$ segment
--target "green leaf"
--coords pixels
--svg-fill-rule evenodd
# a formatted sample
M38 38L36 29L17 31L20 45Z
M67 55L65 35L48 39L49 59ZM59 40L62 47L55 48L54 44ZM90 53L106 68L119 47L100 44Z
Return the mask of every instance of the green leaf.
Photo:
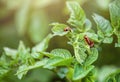
M21 65L17 71L17 73L16 74L19 79L22 79L23 75L26 75L27 71L26 71L19 73L21 71L27 68L29 66L25 65Z
M62 80L64 77L66 77L67 73L68 73L68 69L66 67L62 67L58 69L57 73Z
M104 80L108 77L109 77L110 74L115 72L118 68L114 66L108 65L110 66L103 66L99 69L97 73L98 81L99 82L107 82Z
M50 24L53 26L52 31L54 34L55 35L63 36L67 34L69 32L64 32L64 29L69 26L65 25L65 24L54 23Z
M109 75L105 80L105 82L119 82L120 80L120 70L118 70L114 72Z
M23 51L27 50L26 49L26 48L23 42L21 41L20 40L18 48L18 52Z
M74 71L73 80L78 80L84 78L86 75L87 77L87 74L95 67L91 65L92 66L84 67L78 64L76 64L74 68Z
M46 66L44 67L48 68L54 66L61 66L70 65L70 63L71 63L73 59L70 52L68 50L62 49L54 49L54 51L53 49L49 55L49 56L53 58L50 58L46 64Z
M91 21L88 19L86 19L84 26L85 31L89 31L91 29L92 25Z
M112 43L113 41L113 37L105 37L103 41L103 43Z
M110 4L109 7L110 15L112 26L117 30L119 27L120 29L120 0L116 0Z
M113 34L113 30L111 26L110 22L101 16L96 14L94 14L93 18L97 25L98 32L99 31L100 31L105 35L103 36L109 37ZM101 36L101 35L100 34L100 36Z
M44 40L32 48L32 52L37 52L44 51L48 48L48 44L51 38L53 37L52 34L49 34Z
M50 53L57 57L66 58L71 58L72 57L70 52L68 50L64 49L55 49L50 52Z
M0 67L0 79L6 74L9 72L9 69L7 69Z
M120 47L120 43L115 43L115 47Z
M32 53L31 54L33 58L39 58L37 59L42 58L42 55L38 53L44 51L48 48L48 46L50 39L54 36L51 34L49 34L44 40L32 48Z
M43 56L43 54L35 52L33 52L32 51L31 56L36 59L41 59Z
M74 71L73 67L68 67L68 72L66 77L70 79L74 78L73 77Z
M0 67L7 68L8 68L10 62L8 61L7 60L7 56L3 53L0 58Z
M33 64L34 63L34 59L31 57L30 50L28 47L27 49L21 40L18 48L17 56L18 54L17 59L18 62L19 60L19 64L28 64L26 65Z
M85 78L82 79L82 82L96 82L96 75L95 77L96 73L96 69L92 69Z
M69 66L73 59L72 57L70 58L66 58L58 57L54 57L50 59L49 59L45 66L43 67L48 68L50 69L55 67L56 66Z
M75 48L74 46L74 51L76 60L82 65L84 62L87 56L87 55L84 50L85 50L85 49L78 46L76 46Z
M98 37L98 35L94 33L87 32L86 35L91 39L94 41L99 42Z
M12 49L5 47L4 50L6 55L11 57L12 59L16 59L17 55L17 50L13 49Z
M120 47L120 0L115 0L114 2L109 5L110 16L112 25L114 28L114 32L117 36L118 40L118 43L115 44L115 47Z
M49 59L44 58L46 59L44 59L40 61L35 62L35 64L34 65L26 66L28 65L23 65L18 68L20 69L18 69L16 74L20 80L23 76L23 75L27 75L26 74L29 70L41 67L45 65L48 60Z
M104 39L104 33L100 30L98 30L97 33L99 36L99 37L101 40Z
M98 56L98 50L95 48L91 48L91 52L88 57L87 59L86 57L85 65L88 66L95 62L97 60Z
M96 80L91 77L86 77L83 82L96 82L94 81Z
M34 65L30 65L27 69L28 70L36 68L43 66L47 63L48 59L46 58L45 58L40 61L35 62L35 64Z
M70 12L71 12L69 20L67 22L73 26L76 27L82 28L82 27L86 20L86 18L85 14L83 10L80 6L79 3L72 1L71 2L67 2L67 6Z
M25 64L26 58L28 55L29 50L27 50L23 42L21 40L18 47L18 52L17 53L19 58L19 62L20 60L23 64L23 61Z

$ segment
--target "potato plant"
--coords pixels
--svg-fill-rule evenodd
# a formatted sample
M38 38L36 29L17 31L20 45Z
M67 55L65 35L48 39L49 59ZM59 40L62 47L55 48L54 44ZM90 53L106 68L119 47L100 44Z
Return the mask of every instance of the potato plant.
M113 36L114 34L117 38L119 40L115 43L115 47L120 47L120 0L116 0L110 4L109 7L110 17L110 21L104 18L104 17L97 14L93 14L93 18L96 24L96 29L98 30L93 30L91 21L87 18L84 11L77 2L71 1L67 2L67 7L70 12L70 17L67 21L68 25L60 23L54 23L50 24L52 27L52 33L47 36L43 41L35 46L31 49L25 46L21 40L20 43L18 47L18 49L13 49L5 47L2 55L0 59L0 78L1 82L3 77L4 77L11 72L15 73L16 76L20 79L27 74L28 71L37 68L42 68L50 70L56 72L59 76L61 78L66 78L68 82L98 82L96 72L96 66L93 64L98 58L99 53L98 53L100 45L103 44L110 44L112 43L114 38ZM56 36L59 36L68 38L68 45L71 45L73 48L74 54L72 54L66 49L58 48L53 50L49 52L46 51L48 47L50 39ZM115 71L110 73L104 80L104 82L120 82L120 68Z

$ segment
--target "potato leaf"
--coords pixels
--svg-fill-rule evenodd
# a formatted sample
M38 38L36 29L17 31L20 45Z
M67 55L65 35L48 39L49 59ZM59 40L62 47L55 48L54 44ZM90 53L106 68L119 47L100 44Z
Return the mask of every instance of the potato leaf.
M42 54L38 53L41 52L45 51L48 47L48 44L51 38L53 37L52 34L49 34L44 40L32 48L32 53L31 54L33 58L37 58L38 59L42 57Z
M55 56L65 58L71 58L72 56L70 52L68 50L64 49L55 49L51 51L51 55L52 54Z
M114 72L109 75L105 80L105 82L119 82L120 80L120 70L118 70Z
M68 32L69 31L65 32L64 33L64 29L69 26L65 25L65 24L54 23L50 24L53 26L52 31L54 34L55 35L63 36L67 34Z
M115 0L114 2L109 5L110 16L112 25L114 28L114 32L116 35L118 39L118 43L115 43L115 47L120 47L120 0Z
M112 26L117 29L120 28L120 0L116 0L110 4L109 7L110 15Z
M44 66L48 60L49 59L43 59L43 60L36 62L32 65L27 66L26 64L25 66L25 64L19 67L19 69L18 69L16 74L20 80L24 75L26 75L29 70L33 69Z
M61 66L70 65L70 63L71 63L73 59L70 52L68 50L62 49L55 49L51 51L50 55L52 58L50 58L46 64L45 68L46 67L49 68L49 67L54 66ZM53 56L51 56L51 55L52 55Z
M72 57L70 58L66 58L58 57L54 57L50 59L49 59L45 66L43 67L50 69L55 67L56 66L69 66L73 59Z
M84 26L85 31L89 31L91 29L92 25L91 21L88 19L86 19Z
M57 73L59 76L59 77L63 79L67 74L68 73L68 69L66 67L63 67L59 68Z
M98 56L98 50L96 48L92 48L91 51L91 52L85 62L85 65L88 66L90 65L97 60Z
M81 64L76 64L74 68L74 71L73 80L78 80L83 78L95 67L91 65L91 66L86 67L86 68L80 65Z
M75 48L74 46L74 51L76 60L77 60L82 66L84 62L87 56L87 55L84 50L84 47L83 49L76 46Z
M69 20L67 22L73 26L78 28L79 27L81 29L86 20L86 18L85 14L83 10L77 2L71 1L72 2L67 2L67 6L70 12L71 12Z
M113 37L105 37L103 41L103 43L112 43L113 41Z
M25 65L21 65L17 71L17 74L16 74L18 77L18 79L22 79L23 75L27 75L25 74L29 71L25 71L20 73L18 72L21 71L27 68L29 66Z
M16 59L17 55L17 50L13 49L12 49L5 47L4 50L6 55L11 57L12 59Z
M86 35L91 39L94 41L99 42L98 37L98 35L94 33L86 32Z
M98 32L100 30L102 33L103 31L104 36L109 37L113 34L113 30L111 25L109 21L101 16L97 14L94 14L93 18L97 25Z

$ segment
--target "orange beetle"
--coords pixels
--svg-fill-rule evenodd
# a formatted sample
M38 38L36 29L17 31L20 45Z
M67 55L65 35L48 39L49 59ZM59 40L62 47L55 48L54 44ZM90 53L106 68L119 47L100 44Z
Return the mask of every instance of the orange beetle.
M93 47L94 46L94 42L89 39L87 35L85 35L84 38L87 43L90 47Z
M65 27L67 28L64 28L64 32L73 30L69 27Z

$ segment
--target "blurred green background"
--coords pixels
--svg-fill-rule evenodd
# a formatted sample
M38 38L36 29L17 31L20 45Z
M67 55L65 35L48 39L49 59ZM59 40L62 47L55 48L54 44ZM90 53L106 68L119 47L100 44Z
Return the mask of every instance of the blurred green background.
M51 28L49 25L50 23L55 22L66 23L66 22L69 17L69 13L67 9L66 8L66 4L65 6L66 1L75 1L79 2L82 7L85 11L86 12L86 16L92 21L93 25L93 29L96 29L93 21L92 16L93 13L97 13L103 16L107 19L109 20L109 11L108 7L109 3L113 1L114 0L0 0L0 53L4 52L3 51L3 47L17 48L19 41L22 40L25 44L27 46L31 47L43 40L43 39L47 34L51 32L50 30ZM3 82L65 82L65 79L62 79L62 80L54 73L45 69L34 69L36 70L32 70L27 74L28 75L21 80L21 81L16 78L16 76L12 75L11 76L7 76L7 80L6 77ZM99 50L99 57L95 64L97 66L101 68L102 66L109 65L120 66L120 59L119 61L120 55L120 49L114 47L114 43L116 42L116 37L113 38L115 38L113 44L102 44L102 46ZM48 50L49 51L55 48L65 48L71 51L71 53L73 53L72 48L70 45L67 45L67 39L64 37L54 37L50 42L50 44Z

